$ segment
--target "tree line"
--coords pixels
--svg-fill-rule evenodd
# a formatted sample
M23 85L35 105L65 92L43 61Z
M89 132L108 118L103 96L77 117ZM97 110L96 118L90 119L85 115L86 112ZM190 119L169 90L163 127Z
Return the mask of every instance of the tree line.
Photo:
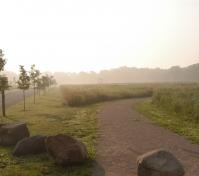
M37 69L36 68L35 64L33 64L30 69L30 71L27 71L23 65L19 65L19 77L17 81L16 80L17 86L18 88L22 90L23 96L24 105L23 109L25 112L26 108L26 91L31 88L33 89L34 105L36 102L36 94L40 95L40 91L44 91L51 86L56 84L56 81L53 76L45 75L44 75ZM4 75L0 74L0 88L2 99L2 114L4 118L6 116L5 97L5 91L9 89L11 87L8 82L8 77L7 77ZM0 50L0 72L1 74L3 70L4 71L5 66L7 62L4 56L3 50L1 48Z

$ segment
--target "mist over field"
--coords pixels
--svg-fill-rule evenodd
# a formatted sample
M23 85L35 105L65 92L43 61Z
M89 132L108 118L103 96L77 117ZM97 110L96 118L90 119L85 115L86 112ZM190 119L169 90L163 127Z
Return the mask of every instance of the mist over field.
M55 72L54 75L56 79L59 84L88 84L109 83L130 83L163 82L199 82L199 64L195 64L187 67L182 68L178 66L174 66L169 69L164 69L158 68L154 69L146 68L122 67L109 70L105 70L98 72L100 73L91 72L69 73L59 72Z
M85 72L74 73L62 72L48 72L48 74L53 75L57 81L58 84L91 84L114 83L148 83L177 82L199 82L199 63L195 64L185 67L174 66L168 69L154 68L156 69L150 68L143 68L129 67L125 66L123 67L106 70L103 70L99 72ZM17 79L17 74L14 72L5 71L4 73L9 76L8 77L10 82L11 82L16 79Z
M0 0L0 19L1 23L0 32L0 176L155 176L199 176L199 171L199 12L199 0L102 0L98 1L88 0Z

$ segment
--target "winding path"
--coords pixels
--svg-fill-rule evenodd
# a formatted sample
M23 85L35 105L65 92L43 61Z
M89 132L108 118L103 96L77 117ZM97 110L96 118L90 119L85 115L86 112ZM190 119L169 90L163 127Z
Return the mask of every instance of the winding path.
M182 162L185 167L186 172L186 176L199 176L199 145L195 145L190 142L184 138L165 129L157 126L150 121L145 118L133 109L133 105L137 102L143 99L132 99L130 100L124 100L113 102L106 103L98 116L99 131L100 135L97 147L97 158L96 162L94 166L93 176L137 176L136 169L137 167L136 160L139 155L154 149L160 148L164 148L169 150Z

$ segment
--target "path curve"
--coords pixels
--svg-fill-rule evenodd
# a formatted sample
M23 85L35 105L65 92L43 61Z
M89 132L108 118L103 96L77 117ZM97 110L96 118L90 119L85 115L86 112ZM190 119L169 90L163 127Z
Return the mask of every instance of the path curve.
M137 176L136 170L137 166L136 162L136 158L140 155L151 150L160 148L164 148L169 150L182 162L185 167L186 172L186 176L198 176L199 172L199 145L192 144L187 140L185 138L173 133L166 129L157 126L134 110L132 107L139 101L143 101L143 99L133 99L129 100L124 100L108 103L105 104L98 116L98 120L99 130L100 135L97 147L97 159L94 167L93 176Z

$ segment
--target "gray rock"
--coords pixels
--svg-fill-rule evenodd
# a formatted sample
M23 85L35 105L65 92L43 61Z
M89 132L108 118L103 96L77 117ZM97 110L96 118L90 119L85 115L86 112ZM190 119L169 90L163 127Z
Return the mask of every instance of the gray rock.
M46 148L49 155L54 158L56 163L61 166L65 166L65 167L82 163L82 162L88 158L88 155L87 150L84 144L81 142L69 136L61 134L59 134L59 135L47 137L46 142Z
M138 158L137 163L138 161L138 176L183 176L185 173L184 169L181 163L169 152L163 149L158 149L160 150L155 150L147 153L139 157Z
M17 142L26 137L29 137L29 131L25 123L8 123L6 124L0 124L0 145L7 146L11 146L16 144Z
M22 156L32 154L38 154L46 152L45 143L46 136L36 135L38 136L34 136L27 138L25 138L18 142L13 152L13 156Z

